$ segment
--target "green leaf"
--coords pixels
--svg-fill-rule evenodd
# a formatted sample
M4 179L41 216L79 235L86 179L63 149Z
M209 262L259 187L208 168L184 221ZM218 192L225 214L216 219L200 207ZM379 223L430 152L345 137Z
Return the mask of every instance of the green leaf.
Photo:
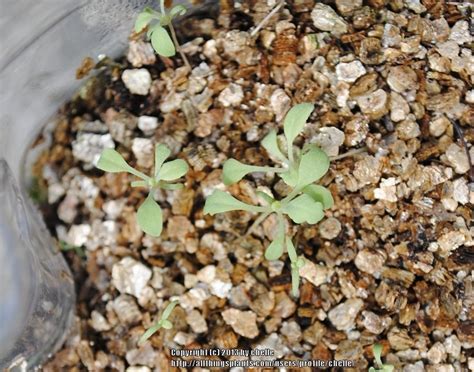
M298 179L298 173L295 169L291 168L290 168L288 172L282 173L281 172L280 176L285 183L289 186L293 187L293 188L297 185Z
M154 162L155 160L154 168L155 166L155 171L154 173L156 178L165 160L170 156L171 152L169 148L165 145L161 144L157 144L156 146L155 144L155 151L154 158L155 156Z
M140 338L138 342L139 347L140 346L144 344L151 336L159 330L162 326L161 322L157 322L157 323L148 329Z
M223 181L225 185L230 185L239 182L243 177L249 173L253 172L257 172L261 171L260 167L245 164L238 161L234 159L229 159L224 163L223 170Z
M185 6L181 5L175 5L170 11L170 17L173 18L177 16L181 16L185 14L187 12L187 8Z
M160 55L166 57L170 57L175 55L176 53L175 47L172 40L167 31L163 27L159 26L154 29L154 30L151 36L151 43L155 51Z
M295 223L301 223L306 222L312 224L319 222L324 216L322 205L321 203L314 201L309 195L303 194L290 201L287 205L282 208L282 212L286 213Z
M175 300L175 301L170 302L166 307L161 316L161 319L164 320L168 319L172 312L179 302L180 301Z
M162 211L160 207L153 198L151 191L148 196L138 209L137 214L137 221L139 226L145 233L154 237L160 236L162 230L163 220Z
M238 200L231 195L225 192L219 190L215 190L206 200L204 208L204 214L209 214L213 215L217 213L222 213L237 210L241 210L255 212L264 212L265 208L263 207L253 206L242 202Z
M291 148L295 138L298 136L303 129L310 115L314 108L314 105L309 103L302 103L297 105L290 109L286 116L284 120L284 133L288 143L288 147Z
M308 195L314 200L319 202L323 205L323 209L327 209L331 208L334 204L334 201L331 192L326 188L320 185L316 185L313 184L306 186L303 190L304 193Z
M267 248L265 252L265 258L268 260L276 260L280 258L283 253L284 247L285 236L284 225L283 221L279 222L278 230L276 238L272 242Z
M383 366L383 372L392 372L394 370L394 366L393 365L389 365L385 364Z
M131 168L133 171L133 169L123 158L117 151L113 149L108 148L104 149L101 155L97 164L97 168L107 172L115 173L120 172L130 172Z
M172 161L164 163L161 168L158 174L158 179L160 180L169 181L177 179L185 175L189 168L188 164L184 160L180 159L177 159Z
M162 321L162 326L163 328L168 330L172 328L173 326L173 324L168 320L162 320L161 323Z
M328 171L329 167L329 159L324 151L314 146L312 146L309 151L302 155L298 169L298 177L297 188L302 188L316 181L322 177Z
M134 28L136 33L138 33L142 31L150 22L154 17L155 16L151 13L145 10L140 13L139 13L135 22L135 26Z
M292 238L286 237L286 246L288 254L289 257L291 262L297 262L297 256L295 248L291 239Z
M288 161L281 151L278 144L277 134L275 130L271 130L263 139L260 144L265 148L267 152L271 154L283 162L287 162Z

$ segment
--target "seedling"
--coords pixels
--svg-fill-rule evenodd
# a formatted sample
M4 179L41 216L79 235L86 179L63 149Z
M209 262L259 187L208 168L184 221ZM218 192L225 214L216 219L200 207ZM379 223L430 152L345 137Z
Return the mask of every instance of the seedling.
M371 367L369 368L369 372L391 372L395 369L393 365L385 364L382 362L381 357L382 349L382 345L377 343L373 345L373 350L374 358L375 358L378 369L374 368L376 367Z
M168 319L176 305L178 304L178 301L171 301L167 306L163 312L159 320L144 333L139 339L138 344L140 346L161 328L168 329L172 329L173 325Z
M176 5L167 13L164 3L164 0L160 0L160 12L156 11L152 8L146 7L138 16L135 23L135 32L139 33L148 25L147 36L157 54L166 57L171 57L175 55L177 50L178 50L186 66L190 68L190 65L185 54L182 52L181 47L178 41L174 27L172 22L175 17L186 14L187 9L182 5ZM165 27L169 27L170 35L165 28Z
M82 247L71 245L62 240L60 241L59 242L59 246L61 251L69 251L74 250L77 255L81 258L85 258L86 256L84 251Z
M136 176L141 179L131 183L131 187L141 187L148 188L149 192L147 198L140 206L137 212L137 220L138 224L143 231L151 236L158 237L162 233L163 219L161 208L153 197L154 192L158 187L167 190L176 190L182 188L183 184L170 182L176 180L185 175L188 170L188 165L184 160L178 159L166 162L165 161L170 155L171 152L167 146L159 144L155 146L154 172L152 176L148 176L130 166L117 151L110 149L105 149L102 153L97 165L98 168L104 171L113 173L126 172Z
M284 134L287 143L286 156L280 148L276 131L271 131L262 141L262 146L272 155L282 163L284 167L263 167L244 164L234 159L230 159L225 162L223 169L223 181L227 186L238 182L249 173L256 172L276 172L292 190L286 197L277 201L273 196L261 191L257 192L261 199L263 205L256 206L244 203L225 192L217 190L207 199L204 209L204 213L212 215L237 210L259 213L259 216L249 230L249 232L273 213L277 216L278 226L276 237L265 250L265 257L269 260L275 260L281 258L285 247L291 262L292 286L293 295L298 296L299 278L299 270L304 264L304 258L297 256L295 248L290 237L286 236L285 225L285 215L296 224L306 223L314 224L320 221L324 216L324 209L331 208L334 202L331 193L324 186L312 184L321 178L329 169L329 159L325 152L313 145L306 146L301 150L293 146L294 140L302 131L305 124L314 108L312 104L305 103L294 106L287 114L284 121Z

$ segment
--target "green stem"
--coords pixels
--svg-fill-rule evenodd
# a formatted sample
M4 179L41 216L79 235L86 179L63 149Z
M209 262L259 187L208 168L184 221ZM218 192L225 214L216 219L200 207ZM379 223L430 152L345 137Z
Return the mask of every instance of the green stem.
M354 155L365 152L367 151L367 147L362 147L362 148L351 150L343 154L337 156L331 157L330 158L331 161L337 160Z
M182 50L181 45L180 45L176 35L175 29L174 28L172 22L170 22L168 26L169 26L171 33L172 39L174 43L176 48L180 54L186 67L190 70L192 69L190 64L185 54Z
M301 189L299 188L295 188L283 199L281 201L282 206L286 205L288 203L296 196L301 192Z
M284 168L277 167L261 166L254 166L255 171L265 172L269 172L282 173L288 171L288 169Z
M132 167L131 166L128 170L128 172L134 175L139 178L140 178L146 182L149 182L150 178L150 177L141 172L137 170Z
M272 211L269 211L265 212L258 217L250 227L245 235L246 236L250 235L250 233L272 213Z
M163 15L167 14L166 13L165 7L164 4L164 0L160 0L160 9Z

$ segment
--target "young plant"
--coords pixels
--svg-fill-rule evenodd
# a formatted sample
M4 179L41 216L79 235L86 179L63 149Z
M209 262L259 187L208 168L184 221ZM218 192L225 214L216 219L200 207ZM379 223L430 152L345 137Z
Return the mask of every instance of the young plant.
M148 188L149 192L147 198L140 206L137 212L137 218L138 224L143 231L152 236L157 237L161 234L163 222L162 210L153 197L154 189L161 188L167 190L176 190L182 188L184 184L178 183L171 183L186 174L188 170L188 165L184 160L180 159L165 162L171 153L168 147L161 144L155 145L155 156L154 171L152 176L148 176L130 166L117 151L110 149L105 149L102 153L97 165L98 168L104 171L113 173L122 172L127 172L141 179L131 183L131 187L143 187Z
M276 131L271 131L262 141L262 146L283 164L283 167L269 167L246 165L234 159L227 160L223 167L223 180L226 185L237 183L246 175L253 172L276 172L292 190L284 199L276 200L270 195L261 191L257 192L261 199L263 205L255 206L244 203L225 192L217 190L205 201L204 213L212 215L237 210L242 210L260 214L251 227L249 232L264 220L271 214L275 214L278 222L278 228L276 237L265 250L265 257L269 260L275 260L280 258L286 248L291 263L292 285L293 295L298 296L299 276L299 270L304 264L304 258L297 256L295 248L290 237L286 236L285 225L285 215L296 224L306 223L314 224L320 221L324 216L324 210L333 206L333 199L331 193L323 186L312 184L323 176L329 169L329 158L322 150L312 145L306 146L301 150L293 146L294 140L301 132L314 107L312 104L304 103L295 106L287 114L284 121L284 134L287 143L286 156L280 148Z
M138 33L148 26L147 36L151 41L152 46L156 52L158 54L165 57L171 57L175 55L177 50L178 50L186 66L190 68L190 65L185 54L182 51L177 38L172 22L175 17L186 14L187 9L182 5L176 5L167 13L164 3L164 0L160 0L160 12L156 11L152 8L146 7L138 16L135 23L135 32ZM170 33L169 35L165 27L169 27Z
M163 312L159 320L144 333L139 339L138 344L140 346L161 328L168 329L172 329L173 325L168 319L176 305L178 304L178 301L171 301L167 306Z
M62 240L60 240L59 243L59 247L61 251L69 251L74 250L77 255L81 258L85 258L86 256L83 248L78 246L71 245Z
M374 358L375 358L378 369L374 368L376 367L371 367L369 368L369 372L391 372L395 369L393 365L385 364L382 362L381 357L382 349L382 345L377 343L373 345L373 350Z

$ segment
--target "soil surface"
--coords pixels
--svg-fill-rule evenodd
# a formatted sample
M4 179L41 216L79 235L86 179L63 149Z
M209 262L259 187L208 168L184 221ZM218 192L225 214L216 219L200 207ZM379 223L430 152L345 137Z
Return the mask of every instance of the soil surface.
M186 19L176 27L193 69L187 71L178 55L172 59L157 57L142 35L131 34L127 55L114 61L86 59L76 74L88 81L59 112L53 128L46 129L37 143L50 143L34 167L35 183L33 194L75 277L77 293L77 313L71 333L64 347L43 366L44 371L169 371L176 349L236 349L233 356L190 356L183 360L232 361L248 359L237 350L270 349L273 360L349 360L352 366L343 370L362 371L374 365L372 345L383 344L383 360L397 371L465 371L474 369L474 294L473 287L474 249L472 215L474 200L473 169L468 155L474 160L474 107L471 5L429 0L385 0L288 1L261 27L255 28L274 9L275 1L221 1L221 11L206 10ZM239 199L256 205L256 188L265 188L281 198L289 191L274 175L255 174L226 189L221 179L223 161L231 157L248 164L275 165L259 142L273 128L282 134L282 120L291 106L301 102L315 103L315 109L297 143L318 145L333 159L328 174L319 182L330 190L336 202L319 224L289 228L298 252L306 257L299 298L292 297L289 261L285 253L281 260L267 262L262 254L276 232L276 221L269 218L249 236L244 235L256 216L246 212L223 213L212 217L203 215L204 200L215 189L227 190ZM103 148L115 148L134 166L148 174L153 164L153 147L158 142L172 148L172 157L185 159L190 167L181 191L157 191L155 198L163 208L165 225L160 238L145 236L138 227L135 213L147 190L129 187L133 177L126 174L105 174L94 167ZM158 332L141 347L136 346L141 334L157 320L162 309L173 299L181 301L170 318L175 327ZM342 370L342 368L306 367L298 370Z

